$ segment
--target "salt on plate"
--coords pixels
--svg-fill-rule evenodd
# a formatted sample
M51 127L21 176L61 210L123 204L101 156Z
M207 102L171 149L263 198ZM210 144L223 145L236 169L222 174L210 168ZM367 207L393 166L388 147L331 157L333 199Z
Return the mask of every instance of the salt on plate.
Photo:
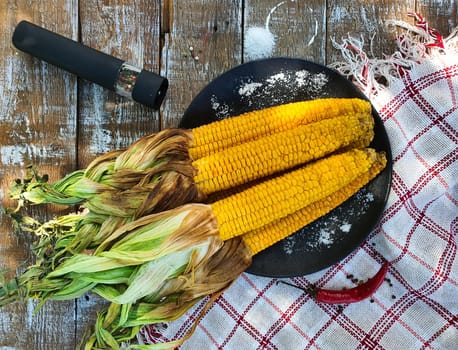
M348 223L346 223L342 224L339 228L342 232L348 233L350 230L352 226L352 225Z
M239 95L244 96L248 96L252 95L255 90L264 85L261 83L251 82L253 83L249 83L245 84L241 87L240 87L238 91Z
M331 245L333 242L332 232L329 231L321 228L319 238L319 243L320 243L327 246Z

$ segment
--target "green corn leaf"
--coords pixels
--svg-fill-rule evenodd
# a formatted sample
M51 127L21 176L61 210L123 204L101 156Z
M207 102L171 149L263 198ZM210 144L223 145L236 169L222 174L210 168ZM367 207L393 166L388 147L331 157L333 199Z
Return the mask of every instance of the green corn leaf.
M117 249L115 251L114 249L107 252L100 253L100 256L115 260L122 261L129 264L134 265L139 265L159 258L167 252L157 252L153 250L151 251L121 251Z
M74 273L74 272L67 274L67 277L73 279L88 282L100 284L124 284L128 282L131 275L136 268L132 266L122 266L114 269L95 272L89 273Z
M61 193L57 191L51 187L46 186L46 187L39 184L34 184L34 186L30 186L28 190L22 194L22 198L23 198L32 203L38 204L47 203L52 203L62 205L75 205L81 203L83 199L77 196L69 196Z
M131 145L115 160L114 169L119 171L121 169L129 169L142 170L154 167L154 166L159 165L158 155L156 149L159 144L155 141L156 137L155 135L149 135L144 138L140 139L135 143Z
M110 332L103 328L104 319L103 314L99 314L99 315L96 322L95 331L98 343L104 347L109 347L107 348L117 350L121 349L119 344L114 337Z
M7 281L5 279L3 275L2 278L0 288L0 306L3 306L13 302L18 299L18 288L19 290L18 281L15 279L11 279L13 280Z
M86 343L84 343L85 339L86 338L83 338L83 342L77 346L77 349L80 350L80 349L87 350L93 350L96 342L97 340L97 338L95 334L93 334L87 339ZM84 348L83 347L84 344Z
M125 327L141 326L151 324L162 322L170 322L176 320L189 310L197 301L201 300L201 298L192 301L188 301L178 304L176 298L171 298L161 304L137 303L133 305L129 318L123 325Z
M166 255L156 260L151 261L140 266L135 273L132 274L128 287L124 293L114 299L113 301L121 304L134 303L139 299L147 295L156 293L163 285L167 279L174 277L182 273L189 264L195 248L192 247L185 250Z
M85 199L91 198L95 195L101 193L105 191L113 191L113 188L92 180L86 177L83 177L76 182L71 184L65 189L65 193L69 196L77 197Z
M82 170L76 170L63 177L62 179L57 181L52 184L52 187L57 191L65 193L68 187L72 186L74 184L79 182L84 176L84 171Z
M104 319L102 327L106 329L118 319L121 311L121 307L123 307L119 304L113 303L111 303L107 309Z
M19 214L16 210L6 209L5 212L13 221L14 226L15 228L15 232L21 232L19 231L30 232L35 233L35 232L41 225L41 223L35 219L29 216ZM18 208L23 205L19 204Z
M103 215L108 215L116 217L128 218L132 217L141 202L141 198L137 197L134 197L128 193L115 193L111 192L104 192L92 197L85 203L85 207L91 211L91 212Z
M51 236L60 238L64 236L70 236L72 237L75 233L75 228L83 216L79 214L68 214L48 221L44 223L37 227L34 231L35 235L40 236Z
M65 249L69 247L73 241L75 236L73 235L67 235L67 236L60 238L55 244L54 249L57 250Z
M126 264L120 261L117 261L109 258L92 255L77 254L67 260L53 271L48 274L48 278L52 278L64 275L68 273L74 272L79 273L89 273L109 270L117 268L124 267Z
M79 280L73 280L70 284L63 288L58 291L51 296L51 299L58 300L69 300L78 298L85 293L89 291L94 287L95 287L96 283L87 282Z
M84 173L84 176L92 180L97 182L101 182L103 178L109 176L113 173L114 167L114 162L116 158L123 151L119 150L116 150L100 156L93 161L86 169Z
M118 342L126 342L135 338L137 335L140 329L140 326L132 326L134 327L128 326L130 327L123 328L121 334L118 334L117 333L116 338Z
M181 226L184 219L190 212L186 210L183 210L175 215L167 217L160 217L155 221L156 217L154 214L140 218L134 222L124 225L120 229L115 231L106 241L101 244L102 247L113 241L118 240L111 249L113 251L124 251L137 250L138 246L142 248L141 250L149 250L158 249L161 243Z
M68 286L70 282L65 279L53 279L43 278L38 281L29 279L26 284L30 294L53 293L62 290Z
M92 292L107 300L113 303L115 299L120 296L124 289L120 290L121 289L121 285L116 285L116 287L115 287L108 285L98 284L93 288Z
M128 303L130 304L122 304L121 310L118 323L118 326L121 327L127 322L131 308L132 308L132 304Z

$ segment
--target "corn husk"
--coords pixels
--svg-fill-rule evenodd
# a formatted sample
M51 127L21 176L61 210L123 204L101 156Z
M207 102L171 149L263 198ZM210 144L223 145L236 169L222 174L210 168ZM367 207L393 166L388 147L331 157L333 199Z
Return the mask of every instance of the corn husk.
M83 205L95 213L103 215L111 215L123 217L138 217L155 212L171 209L186 203L199 201L202 196L193 180L195 170L192 165L188 152L188 148L192 137L189 131L181 129L167 129L142 138L123 151L113 151L98 157L85 170L78 170L53 183L48 183L48 176L40 176L33 167L29 167L27 176L22 180L17 180L14 186L10 190L10 197L19 201L19 206L28 203L38 204L51 203L62 205Z
M197 302L209 296L209 304L230 285L251 264L251 253L239 239L224 243L220 240L215 219L209 206L202 204L188 204L163 212L149 215L124 223L113 229L107 229L105 237L96 245L93 240L83 249L76 247L73 241L80 231L91 227L95 233L91 237L97 237L101 227L111 220L118 221L117 217L108 217L102 224L100 218L90 212L56 219L35 228L40 238L33 248L38 261L18 277L2 284L0 288L0 305L30 298L39 299L38 310L46 300L67 300L77 298L90 291L99 295L111 303L107 310L100 312L96 324L87 334L81 347L85 349L118 348L121 343L134 338L142 326L153 323L176 320ZM173 347L185 339L171 343ZM156 348L165 348L163 344Z
M188 332L183 338L164 344L143 346L136 344L126 347L130 349L172 349L180 345L192 334L200 319L212 304L251 263L251 254L240 239L234 239L224 243L216 252L203 263L193 268L187 268L179 277L170 279L164 284L159 292L148 295L133 304L124 304L112 303L109 307L99 314L96 324L85 333L80 349L104 348L112 346L115 342L119 343L133 338L133 333L137 334L141 326L158 323L176 321L197 302L205 299L205 305ZM114 288L107 288L104 295L107 299L115 298L117 293Z

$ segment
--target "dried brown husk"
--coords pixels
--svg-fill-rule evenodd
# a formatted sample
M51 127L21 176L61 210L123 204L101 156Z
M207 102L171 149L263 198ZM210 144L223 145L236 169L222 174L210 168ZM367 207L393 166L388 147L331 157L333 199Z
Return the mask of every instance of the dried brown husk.
M136 217L176 207L185 203L202 201L203 196L193 181L195 173L188 151L188 147L192 141L192 133L184 129L166 129L157 133L141 138L123 151L113 151L97 157L84 171L79 170L54 183L47 183L47 176L40 176L35 172L31 172L30 176L22 181L17 181L10 192L12 198L23 200L33 203L52 203L64 205L82 204L95 213L106 215L114 215L122 217Z
M160 248L166 251L178 247L184 250L184 245L195 246L210 236L214 240L204 256L192 255L186 268L178 275L165 281L161 286L128 307L116 307L114 303L106 310L99 314L100 321L87 333L83 343L91 345L85 347L82 343L82 349L103 348L107 346L107 337L112 337L111 341L121 342L127 340L128 335L136 335L140 327L157 323L173 321L179 318L197 302L205 300L204 308L186 336L169 344L158 344L158 348L175 347L182 343L191 335L200 319L216 299L220 295L230 286L251 263L251 253L239 237L225 242L220 241L211 211L207 211L207 206L200 204L190 204L200 213L196 215L189 215L184 219L180 228L170 235ZM113 239L117 241L124 236L120 231ZM132 223L132 228L137 224ZM165 215L162 213L154 215Z

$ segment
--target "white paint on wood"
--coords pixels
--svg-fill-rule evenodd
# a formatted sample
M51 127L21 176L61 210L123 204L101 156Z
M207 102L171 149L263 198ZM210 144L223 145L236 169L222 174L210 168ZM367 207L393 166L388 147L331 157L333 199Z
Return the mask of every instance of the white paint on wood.
M36 306L36 301L35 303L30 299L28 299L26 303L26 307L27 311L26 315L27 319L26 318L26 323L28 327L32 327L33 325L33 312Z
M17 96L16 93L17 87L16 83L18 82L14 79L15 70L14 68L16 60L18 59L12 56L7 56L2 60L0 60L0 95L2 99L0 102L0 122L2 123L8 119L11 113L12 108L16 105L16 100Z
M347 19L351 17L346 7L337 5L333 7L332 7L330 12L329 15L329 22L336 23L347 20Z
M14 145L6 145L0 146L0 163L4 166L10 166L23 167L31 163L33 159L39 159L39 163L45 163L57 166L61 165L61 162L66 153L66 150L60 147L55 147L52 145L26 144L16 144Z

